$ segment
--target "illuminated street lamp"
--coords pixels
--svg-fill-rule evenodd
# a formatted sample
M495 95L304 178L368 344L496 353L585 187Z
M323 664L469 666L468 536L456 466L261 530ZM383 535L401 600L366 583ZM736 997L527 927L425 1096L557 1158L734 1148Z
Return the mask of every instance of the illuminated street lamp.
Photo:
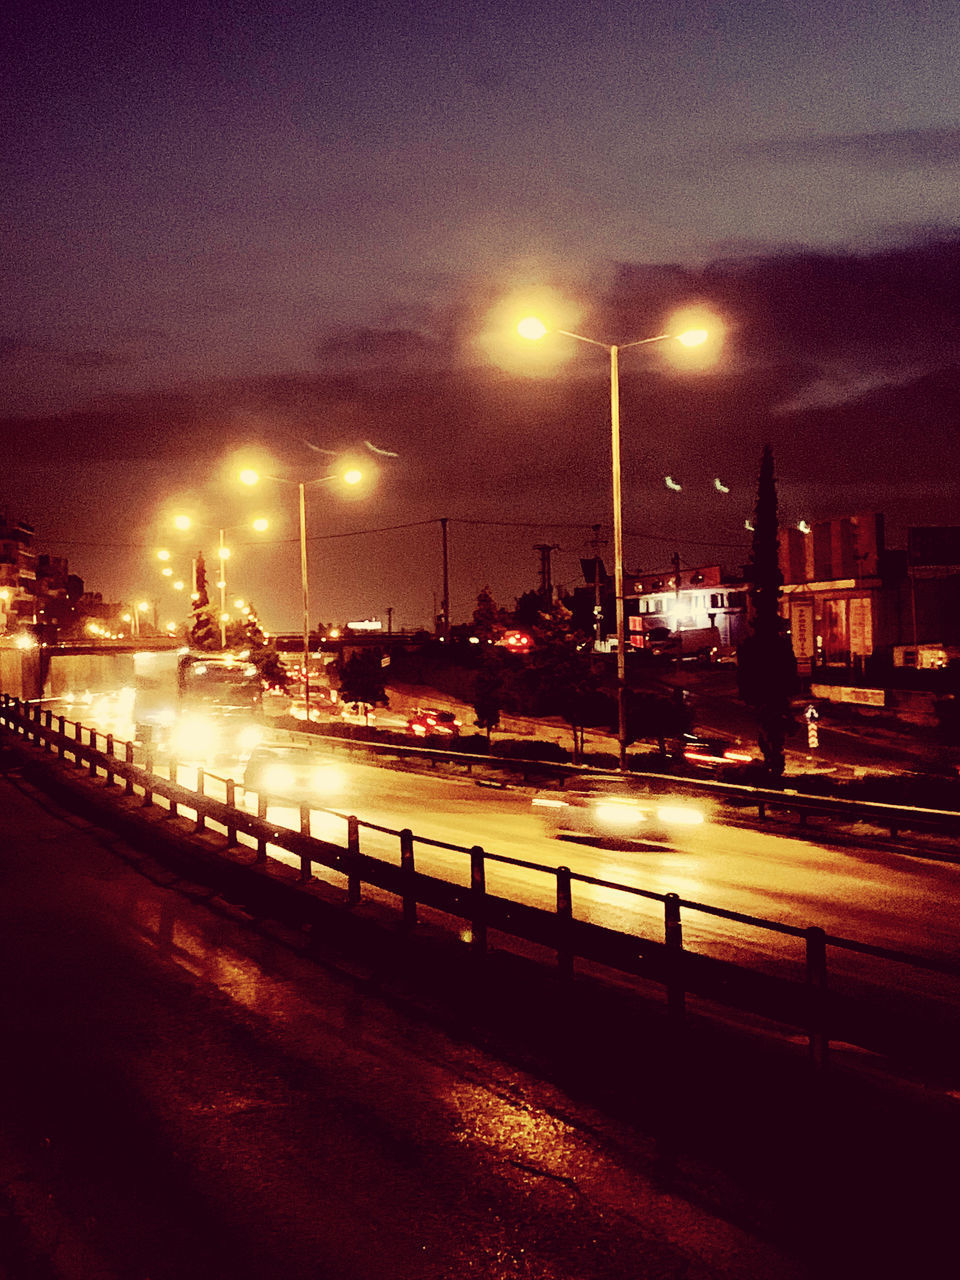
M303 617L302 654L304 681L304 708L305 720L309 724L309 654L310 616L307 553L305 495L306 486L337 480L348 486L355 486L364 479L364 473L353 466L342 471L308 481L293 481L277 475L262 476L253 469L245 469L239 473L240 482L250 487L257 485L261 478L283 483L296 484L298 488L301 577Z
M627 768L626 684L625 663L624 584L621 476L619 352L625 349L674 339L685 347L701 346L712 336L705 328L693 328L677 333L664 333L622 344L609 344L563 329L550 330L538 317L528 316L517 324L517 334L530 341L537 341L554 332L609 351L610 361L611 452L614 538L614 571L617 656L617 689L619 766L622 771Z
M226 565L231 555L231 549L225 545L225 533L248 526L232 526L230 531L223 527L218 528L218 543L217 558L219 566L219 572L216 584L220 593L220 608L219 615L221 648L226 649L226 626L231 617L226 611ZM190 517L182 514L174 518L174 527L183 532L192 528L194 523ZM250 527L259 532L265 532L269 527L269 520L263 517L258 517L250 523ZM175 589L183 590L183 582L174 585ZM198 597L195 589L191 596L192 601ZM164 569L165 574L172 571Z

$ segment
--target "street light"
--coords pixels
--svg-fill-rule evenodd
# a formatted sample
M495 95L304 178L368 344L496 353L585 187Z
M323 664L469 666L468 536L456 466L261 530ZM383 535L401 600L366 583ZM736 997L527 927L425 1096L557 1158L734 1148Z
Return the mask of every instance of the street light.
M226 649L226 626L230 616L226 609L226 564L231 555L231 550L225 543L224 536L226 532L248 527L246 525L232 526L229 530L223 527L218 528L218 543L217 558L219 566L219 574L215 585L220 589L220 607L218 619L220 628L221 649ZM181 531L189 531L194 523L190 516L180 514L173 519L174 527ZM269 521L265 518L259 517L250 523L254 531L263 532L269 528ZM174 584L175 589L183 590L183 583ZM173 571L165 568L162 572L169 575Z
M320 484L337 479L349 486L355 486L364 479L364 475L358 468L350 467L344 471L306 481L295 481L276 475L263 475L252 469L245 469L239 473L240 482L251 487L257 485L262 478L286 484L296 484L298 488L301 577L303 618L302 653L304 684L304 708L305 720L309 724L309 652L310 618L305 503L306 484Z
M609 344L563 329L550 330L537 316L527 316L517 324L517 334L530 341L537 341L554 332L609 351L610 367L611 453L614 541L614 573L617 653L617 688L619 767L624 771L627 767L626 683L625 652L623 540L622 520L620 425L619 352L625 349L674 339L686 347L697 347L708 341L711 335L705 328L693 328L677 333L664 333L622 344Z

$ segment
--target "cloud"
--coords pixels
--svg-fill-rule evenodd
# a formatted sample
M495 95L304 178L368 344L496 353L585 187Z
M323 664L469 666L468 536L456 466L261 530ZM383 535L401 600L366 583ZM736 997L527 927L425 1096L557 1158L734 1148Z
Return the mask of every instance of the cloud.
M930 128L833 135L812 135L805 137L767 139L739 149L733 154L743 157L777 161L786 164L832 162L837 161L867 169L889 171L922 167L960 167L960 128Z
M436 360L442 352L436 340L419 331L406 328L344 327L331 330L322 336L317 348L317 355L321 366L365 366L418 367Z

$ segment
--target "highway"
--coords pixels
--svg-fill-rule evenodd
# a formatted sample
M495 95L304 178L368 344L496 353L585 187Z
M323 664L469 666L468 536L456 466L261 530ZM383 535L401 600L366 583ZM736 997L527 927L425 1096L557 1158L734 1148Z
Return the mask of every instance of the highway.
M875 846L866 832L862 844L832 845L822 837L802 839L726 825L719 810L673 845L615 845L549 837L531 806L532 787L490 788L464 777L406 772L395 767L358 763L342 752L319 751L336 764L340 781L323 809L312 811L311 834L344 845L347 815L359 817L361 852L399 863L399 839L366 826L413 830L417 869L466 885L470 874L468 855L430 844L481 845L487 852L554 868L563 864L576 874L660 894L674 891L683 899L799 928L816 924L832 935L936 959L960 954L960 918L944 904L955 903L960 887L960 866L901 854ZM684 943L690 950L802 978L804 940L684 909ZM902 993L960 1008L960 980L829 949L830 980L886 992L892 985ZM659 941L663 936L663 905L622 891L573 882L574 916ZM489 862L486 867L487 892L554 910L557 880L551 873ZM243 779L242 763L218 763L205 780L208 795L226 798L221 778ZM299 830L299 811L291 805L271 804L270 820ZM238 801L255 813L257 796L237 788ZM182 765L177 780L195 786L196 770ZM341 883L342 877L317 867L317 874ZM274 845L272 855L294 860ZM110 728L108 717L99 717L104 732Z

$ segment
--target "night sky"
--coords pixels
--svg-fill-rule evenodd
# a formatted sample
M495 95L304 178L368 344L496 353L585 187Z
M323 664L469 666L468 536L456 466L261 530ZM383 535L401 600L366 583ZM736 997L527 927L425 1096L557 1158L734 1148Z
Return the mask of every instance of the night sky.
M266 513L276 524L259 547L253 534L232 534L231 589L254 601L269 627L299 627L295 490L281 485L241 495L231 478L242 460L297 480L326 475L344 451L377 465L375 485L348 500L323 483L309 511L313 616L326 620L394 613L394 625L429 624L441 588L438 517L450 518L452 618L467 617L483 584L505 605L537 582L536 542L555 543L554 580L573 587L595 523L610 524L608 380L604 353L552 336L541 351L501 339L520 316L546 299L575 330L610 343L657 334L680 307L709 307L726 329L720 360L709 370L676 369L658 347L622 354L627 569L663 568L676 549L686 564L744 562L761 445L773 443L784 523L881 509L895 546L911 523L959 522L960 301L960 8L945 0L909 4L806 0L553 3L44 4L9 7L2 21L2 276L0 509L35 524L39 542L111 599L159 598L161 619L173 615L153 553L165 544L187 565L199 541L169 533L170 514L187 508L210 526L201 543L209 555L217 529Z

